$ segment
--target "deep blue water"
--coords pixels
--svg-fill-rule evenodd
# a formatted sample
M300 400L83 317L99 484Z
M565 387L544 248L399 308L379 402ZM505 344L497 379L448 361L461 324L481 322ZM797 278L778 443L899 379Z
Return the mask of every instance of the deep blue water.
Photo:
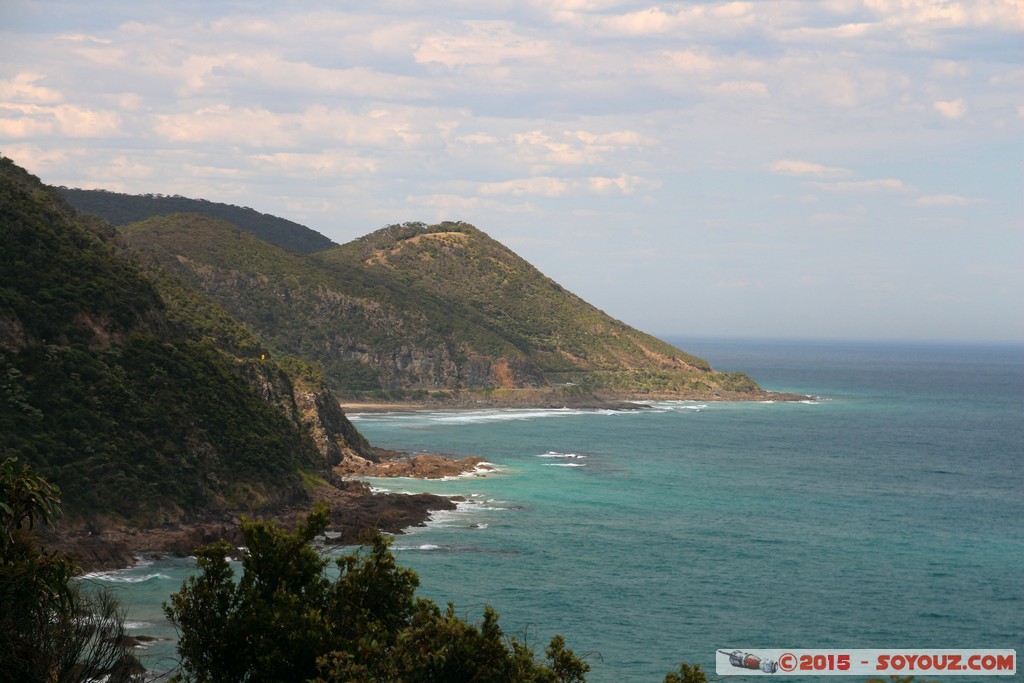
M803 403L656 403L645 411L486 411L353 416L358 427L374 444L391 448L486 457L500 467L496 474L448 481L374 480L376 487L398 491L428 491L465 496L465 505L396 540L400 561L420 573L422 593L477 620L485 603L496 607L506 632L526 637L539 652L555 632L594 666L589 681L658 681L685 659L713 672L716 648L1019 648L1024 631L1024 346L673 339L681 348L709 359L717 369L746 371L766 388L815 396ZM189 568L179 560L106 576L126 591L139 632L160 632L158 605Z

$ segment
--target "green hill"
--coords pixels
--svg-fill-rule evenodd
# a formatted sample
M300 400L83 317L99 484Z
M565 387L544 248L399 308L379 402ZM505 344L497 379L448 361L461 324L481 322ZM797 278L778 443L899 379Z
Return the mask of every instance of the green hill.
M348 244L305 255L286 252L226 222L192 214L154 218L122 228L126 241L205 293L256 332L277 351L320 363L331 386L350 399L393 397L554 404L605 398L750 398L761 392L744 374L714 372L707 362L617 321L567 291L480 230L463 223L392 225Z
M0 343L0 460L14 455L62 488L66 513L74 520L119 519L142 525L193 519L219 511L271 509L307 498L310 482L345 452L367 448L309 366L297 361L263 361L266 345L201 294L134 258L107 223L74 211L58 193L6 159L0 158Z
M151 217L190 212L199 213L231 222L269 242L300 253L311 253L333 246L333 242L322 234L289 220L258 212L250 208L177 196L155 195L133 195L101 190L86 190L61 187L59 191L71 205L86 213L100 217L117 226L141 221Z

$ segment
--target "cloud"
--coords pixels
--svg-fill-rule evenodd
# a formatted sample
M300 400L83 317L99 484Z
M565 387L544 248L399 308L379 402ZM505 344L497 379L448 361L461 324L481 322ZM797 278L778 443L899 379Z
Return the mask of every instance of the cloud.
M72 138L97 138L121 135L121 117L117 112L98 110L66 104L51 106L44 106L31 104L16 104L4 105L0 104L0 136L18 139L30 139L36 137L57 134Z
M978 201L956 195L931 195L919 197L916 201L917 205L928 206L964 206L977 203Z
M655 140L636 131L626 130L616 130L605 132L593 132L579 129L554 132L538 129L512 134L509 138L513 145L513 149L509 151L509 158L526 164L583 165L601 163L611 154L649 145L656 144Z
M778 174L796 176L843 176L850 175L851 171L843 168L835 167L828 167L818 163L789 159L784 159L775 162L769 166L771 171Z
M275 175L293 178L344 177L355 175L371 175L377 172L379 165L375 159L360 155L349 150L332 149L310 153L302 153L282 152L256 155L252 158L259 162L258 171L271 176Z
M1010 31L1024 29L1024 5L1018 0L969 0L936 2L932 0L865 0L864 5L886 23L909 27L943 29L971 27Z
M563 179L551 177L537 177L511 180L500 182L484 183L479 186L478 192L484 196L506 195L519 196L531 195L552 198L566 195L570 189L570 183Z
M462 23L460 32L452 31L430 35L423 38L414 53L416 61L422 63L438 63L451 68L458 66L475 65L493 65L512 60L532 60L545 57L551 52L546 41L532 39L518 33L512 23L495 21L467 21Z
M638 176L623 173L615 177L593 176L585 178L563 178L544 176L479 184L477 192L483 196L509 195L518 197L531 196L547 198L559 198L574 194L586 193L603 195L612 194L631 195L640 190L656 189L658 183Z
M600 194L615 192L630 196L639 190L652 190L660 186L660 182L648 180L636 175L622 174L614 178L604 177L589 177L588 182L591 189Z
M45 78L44 74L32 72L22 72L9 79L0 80L0 102L11 102L45 104L52 104L62 101L62 96L58 91L35 84Z
M898 179L889 178L887 179L880 179L856 181L832 182L816 182L812 184L816 187L827 192L852 193L875 192L892 192L901 193L910 192L914 189Z
M684 31L734 34L741 29L756 27L759 13L758 3L746 2L727 2L723 3L687 5L673 11L667 11L657 6L620 14L604 15L593 23L603 32L635 36L654 36Z
M713 286L717 289L732 290L744 290L750 288L751 284L748 280L741 278L731 278L733 279L721 280L716 281Z
M294 116L277 114L265 109L239 108L222 104L188 113L156 116L154 130L170 142L190 144L212 143L220 145L240 145L248 147L294 147L298 141L297 132L293 126Z
M745 96L768 97L768 88L764 83L755 81L727 81L711 86L704 86L703 91L717 94Z
M964 117L967 112L967 107L962 97L957 99L948 101L936 101L933 105L936 111L944 117L953 120L958 120Z

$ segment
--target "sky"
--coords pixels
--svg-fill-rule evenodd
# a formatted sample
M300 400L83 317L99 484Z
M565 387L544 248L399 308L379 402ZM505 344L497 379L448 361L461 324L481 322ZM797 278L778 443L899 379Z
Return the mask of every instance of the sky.
M661 2L623 0L249 1L183 0L0 0L0 151L51 185L197 197L244 206L300 222L341 243L400 221L462 220L472 223L605 312L655 335L1024 341L1024 0L767 0L752 2Z

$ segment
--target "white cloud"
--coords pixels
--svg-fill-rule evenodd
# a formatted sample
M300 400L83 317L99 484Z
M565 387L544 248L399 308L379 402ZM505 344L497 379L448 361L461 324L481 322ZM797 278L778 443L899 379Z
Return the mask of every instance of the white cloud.
M938 78L955 79L962 79L971 76L971 66L960 61L950 60L937 60L929 67L929 74Z
M967 112L967 106L962 97L954 100L944 101L936 101L933 105L936 111L943 117L953 120L958 120L964 117Z
M347 150L334 149L310 153L301 153L283 152L253 155L253 159L258 162L258 171L268 175L282 175L293 178L302 177L306 178L325 177L346 177L354 175L371 175L377 172L379 165L375 159L359 155Z
M44 104L52 104L62 101L62 96L57 90L35 84L45 78L44 74L32 72L22 72L9 79L0 80L0 102L10 102Z
M768 87L764 83L753 81L727 81L711 86L704 86L703 91L718 94L741 96L768 97Z
M0 137L8 137L22 139L58 134L71 138L96 138L108 136L119 136L121 132L121 118L117 112L91 109L68 104L45 106L29 104L12 104L4 106L0 103Z
M647 180L639 176L623 173L615 177L593 176L582 179L545 176L517 179L506 181L486 183L478 185L478 193L483 196L511 195L516 197L531 196L547 198L557 198L577 194L612 194L631 195L640 190L656 189L658 183Z
M23 108L0 105L0 139L17 140L28 140L51 135L54 130L54 121L27 115Z
M924 206L940 206L944 207L955 206L964 206L976 203L976 200L971 199L956 195L931 195L919 197L916 201L917 204Z
M121 127L121 116L116 112L96 110L70 105L62 105L54 108L53 113L63 134L72 138L95 138L107 136L118 136L122 134Z
M596 164L604 161L610 153L623 149L653 143L650 139L634 131L613 131L606 133L593 133L581 130L550 133L543 130L533 130L522 133L512 134L511 140L514 144L514 150L510 152L511 157L520 163L535 164L576 165Z
M828 167L818 163L789 159L784 159L775 162L769 167L772 172L783 175L804 176L841 176L850 175L851 171L843 168L835 167Z
M294 147L298 141L297 130L289 123L295 120L293 116L276 114L265 109L236 108L222 104L188 113L155 116L155 131L168 140L177 143L197 144L212 143L220 145L240 145L246 147Z
M484 183L479 186L479 193L484 196L506 195L519 196L531 195L552 198L566 195L570 190L570 183L563 179L551 177L535 177L500 182Z
M457 33L447 32L424 37L414 53L417 63L438 63L448 67L471 65L493 65L512 60L531 60L547 56L551 50L546 42L529 38L516 32L515 27L507 22L487 21L468 21L463 23L463 30Z
M880 179L856 181L830 182L816 182L812 184L823 191L849 193L874 192L890 192L903 193L913 191L913 188L898 179L890 178L886 179Z
M689 4L681 7L675 11L668 11L656 6L622 14L601 17L594 23L603 31L614 34L622 34L636 36L653 36L676 32L706 32L716 34L728 33L733 34L742 29L756 26L760 9L758 3L746 2L727 2L711 4Z
M1024 5L1018 0L946 0L939 2L932 0L865 0L864 4L885 22L899 25L941 29L973 27L1009 31L1024 29Z
M588 181L591 188L599 194L604 194L615 192L630 196L639 190L652 190L660 186L660 182L647 180L639 176L627 174L621 174L616 177L590 177Z

